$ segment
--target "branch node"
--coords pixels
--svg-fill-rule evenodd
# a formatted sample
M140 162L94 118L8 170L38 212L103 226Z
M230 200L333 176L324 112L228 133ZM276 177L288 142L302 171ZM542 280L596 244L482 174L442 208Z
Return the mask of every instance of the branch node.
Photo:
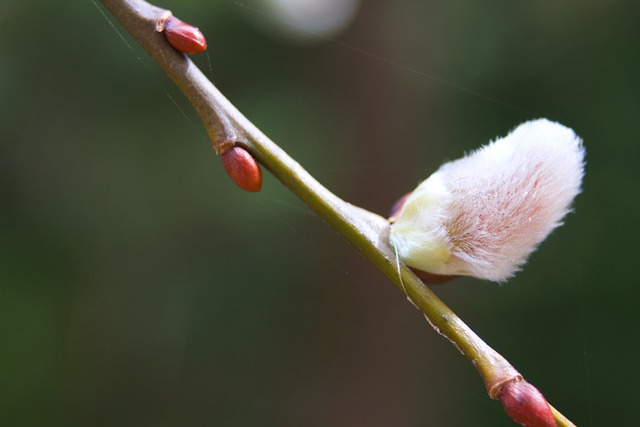
M158 32L163 32L165 28L166 24L173 16L172 12L169 10L165 10L158 19L156 23L155 30Z
M498 400L500 394L505 386L509 384L518 382L523 381L522 375L518 374L517 375L503 378L495 381L488 387L488 393L491 399Z

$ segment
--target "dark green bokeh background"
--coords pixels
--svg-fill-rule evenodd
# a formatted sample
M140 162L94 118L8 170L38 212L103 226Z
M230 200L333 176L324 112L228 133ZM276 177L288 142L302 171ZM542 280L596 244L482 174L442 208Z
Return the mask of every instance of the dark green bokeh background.
M18 426L511 426L498 403L489 400L475 371L446 340L437 335L389 282L267 173L261 194L242 193L226 176L194 112L173 85L126 33L128 48L91 0L60 2L2 0L0 14L0 425ZM200 27L209 40L209 52L193 58L243 112L330 189L351 202L385 215L393 201L438 167L528 119L543 116L573 127L584 139L588 154L587 176L575 210L515 278L503 286L462 278L434 289L456 312L546 394L549 400L581 427L637 424L639 337L637 272L639 232L640 3L612 0L510 2L504 1L365 2L349 29L333 41L292 42L254 25L271 19L233 1L166 0L161 5Z

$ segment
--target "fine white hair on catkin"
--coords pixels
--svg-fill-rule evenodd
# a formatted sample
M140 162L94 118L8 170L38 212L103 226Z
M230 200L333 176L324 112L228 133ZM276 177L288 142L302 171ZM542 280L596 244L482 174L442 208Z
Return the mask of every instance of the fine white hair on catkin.
M560 124L543 119L523 123L505 137L498 139L458 160L444 164L437 172L420 184L406 201L391 228L391 241L406 265L436 274L453 275L467 275L495 281L503 281L509 278L523 265L530 254L561 222L576 195L581 191L585 154L581 139L570 129Z

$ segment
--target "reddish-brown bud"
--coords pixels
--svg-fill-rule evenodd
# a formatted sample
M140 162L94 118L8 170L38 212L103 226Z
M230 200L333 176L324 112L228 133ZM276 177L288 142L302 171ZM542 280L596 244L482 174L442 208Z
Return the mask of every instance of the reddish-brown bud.
M261 190L262 184L262 173L259 165L249 152L238 146L234 146L226 151L221 155L224 166L228 174L239 187L250 192L257 192Z
M556 427L555 419L548 403L541 393L532 385L524 381L514 381L504 385L498 397L508 415L516 422L525 427Z
M193 54L205 51L207 47L206 39L199 29L176 18L171 16L164 23L164 34L170 44L178 50L188 54Z

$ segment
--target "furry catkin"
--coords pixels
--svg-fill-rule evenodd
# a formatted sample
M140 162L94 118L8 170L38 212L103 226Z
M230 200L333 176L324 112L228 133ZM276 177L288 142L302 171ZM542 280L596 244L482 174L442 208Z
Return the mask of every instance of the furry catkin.
M543 119L523 123L505 137L498 139L462 158L445 164L436 172L420 184L406 200L390 230L390 240L402 260L411 267L439 275L466 275L494 281L503 281L509 278L523 265L530 254L561 222L576 195L581 191L585 152L580 138L570 129L560 124Z

